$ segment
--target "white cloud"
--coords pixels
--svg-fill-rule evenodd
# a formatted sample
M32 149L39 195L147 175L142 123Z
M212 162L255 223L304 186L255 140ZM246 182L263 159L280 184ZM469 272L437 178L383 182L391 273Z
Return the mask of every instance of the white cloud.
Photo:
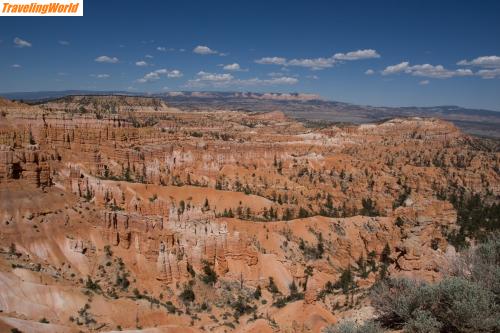
M92 74L89 76L94 77L100 79L106 79L110 77L110 75L108 74Z
M148 63L145 61L137 61L135 64L135 65L140 67L144 67L148 66Z
M493 79L500 76L500 57L494 55L492 56L484 56L478 57L470 61L464 60L460 61L456 64L464 66L473 66L483 68L477 71L475 75L479 76L484 79Z
M22 68L22 66L18 64L14 64L10 66L13 68Z
M467 69L447 70L442 65L438 65L434 66L429 64L424 64L422 65L415 65L408 68L408 71L410 71L411 75L418 76L434 78L441 78L441 79L454 77L459 76L468 76L473 75L472 71Z
M418 83L421 85L427 85L431 82L428 80L423 80Z
M316 75L309 75L307 76L306 77L306 78L316 80L317 80L320 78Z
M284 76L282 77L275 78L269 79L258 79L258 78L246 80L240 80L240 81L243 85L247 84L252 85L291 85L296 84L300 81L297 78Z
M201 71L197 75L197 79L189 80L186 85L188 87L195 87L197 88L210 86L214 87L243 86L275 85L290 85L298 83L298 79L291 77L285 77L285 76L268 79L250 78L252 79L237 79L232 75L228 73L218 74Z
M59 40L58 43L63 46L68 46L71 44L67 41L63 40Z
M144 83L160 79L160 75L158 73L154 72L149 72L151 73L147 73L143 78L136 80L140 83Z
M287 59L286 58L278 57L265 57L257 60L255 60L255 63L262 64L284 65L285 65L287 61Z
M336 61L333 57L329 58L325 58L305 59L293 59L287 62L286 65L289 66L293 66L304 67L309 68L313 70L321 70L323 69L332 67Z
M474 59L470 61L464 60L459 61L456 65L467 66L475 66L487 68L500 68L500 57L498 56L492 55L494 56L482 56Z
M443 79L455 77L467 76L471 76L475 74L471 70L467 69L448 70L441 65L434 65L428 64L416 65L410 66L409 62L403 62L399 64L386 67L382 72L382 75L389 75L394 74L403 73L415 76L424 77Z
M105 63L116 63L120 60L116 57L111 57L103 55L96 58L95 59L96 62Z
M334 59L339 60L348 60L348 61L364 59L376 58L380 58L380 56L375 50L371 49L365 49L363 50L359 50L346 53L347 54L341 53L336 53L333 57Z
M161 46L158 46L156 49L161 52L174 51L176 50L173 48L169 48Z
M409 65L409 62L401 62L400 64L388 66L382 71L382 75L387 75L399 73L404 71L408 69Z
M223 69L226 70L233 71L237 71L241 70L241 68L239 64L237 63L232 63L234 64L229 64L224 66Z
M485 79L493 79L497 77L500 77L500 68L495 68L497 69L486 69L480 70L475 74Z
M280 77L285 76L285 73L277 72L271 72L267 74L268 76L273 77Z
M218 54L218 51L212 49L207 46L199 45L193 49L193 52L198 54L205 55L214 54Z
M238 63L234 63L232 64L228 64L223 66L223 69L227 71L247 71L247 69L242 69Z
M183 76L182 72L178 70L170 70L172 71L165 69L160 69L155 71L145 74L143 78L138 79L137 82L142 83L144 83L158 80L162 77L160 76L165 76L169 78L179 78Z
M173 70L166 74L170 78L179 78L183 76L182 72L178 70Z
M21 48L27 47L31 47L32 45L31 43L27 41L17 37L15 37L13 43L14 41L15 46Z
M369 69L365 71L365 74L368 75L372 75L376 72L373 71L375 70Z
M256 63L261 64L274 65L293 66L309 68L313 70L320 70L333 67L336 63L344 61L350 61L374 58L380 58L380 55L375 50L369 49L365 49L363 50L359 50L346 53L337 53L330 57L306 58L288 60L288 59L281 57L266 57L255 60Z
M199 80L206 81L215 81L219 82L224 81L229 81L233 79L233 75L227 73L221 74L215 74L202 71L201 71L197 73L198 77Z
M147 54L146 53L145 58L151 59L154 57L151 55Z

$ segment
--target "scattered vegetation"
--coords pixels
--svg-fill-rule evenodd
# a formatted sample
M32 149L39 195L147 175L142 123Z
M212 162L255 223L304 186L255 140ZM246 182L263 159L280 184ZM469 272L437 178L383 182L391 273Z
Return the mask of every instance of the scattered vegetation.
M80 326L83 325L89 326L97 324L97 322L94 318L93 314L88 310L90 310L90 306L87 302L82 308L78 310L78 315L76 318L70 317L70 322L72 318L73 320L76 324Z
M360 213L362 214L360 215L371 216L375 216L379 215L379 213L376 208L374 203L371 198L362 199L362 205L363 207Z
M194 302L195 298L195 295L193 289L192 291L192 286L188 284L189 285L185 285L184 289L179 296L180 296L180 299L185 303L189 303Z
M303 253L304 257L308 260L315 259L320 259L322 258L325 251L323 237L321 233L318 233L317 238L317 242L316 246L311 246L307 243L301 238L299 241L299 248Z
M267 286L267 290L273 294L278 294L279 292L279 290L274 281L273 277L269 277L269 282Z
M289 295L284 297L279 297L273 304L273 306L280 308L284 307L286 304L292 302L300 300L304 298L304 293L298 291L297 285L296 284L294 280L290 285L289 288Z
M499 300L500 272L500 238L496 235L485 243L466 253L458 259L449 275L438 283L432 284L404 279L386 279L382 281L374 288L372 296L372 303L378 312L380 321L388 328L401 329L408 333L435 332L454 332L461 333L484 332L497 332L500 328L499 314L500 310Z
M204 263L203 270L204 273L201 278L204 283L208 284L213 286L217 281L217 277L218 278L216 273L212 267L209 263L205 261Z
M251 313L251 312L256 310L256 307L251 306L248 302L246 298L245 298L240 295L235 302L234 301L231 305L234 310L233 316L237 319L243 315L246 314Z
M89 275L85 283L85 288L92 291L96 292L100 292L102 291L100 286L98 282L100 281L93 281L91 277Z
M457 211L457 223L460 229L456 232L452 232L447 239L456 247L460 249L468 246L467 238L484 240L493 232L500 231L500 204L496 203L488 204L477 194L470 196L461 193L451 195L447 198L453 205ZM447 197L443 195L441 197Z
M349 292L350 291L356 287L356 285L354 281L354 277L350 265L347 269L343 270L340 277L338 283L337 281L336 287L340 287L340 288L344 294L348 294Z
M257 300L261 298L262 294L261 288L259 284L253 294L253 297Z

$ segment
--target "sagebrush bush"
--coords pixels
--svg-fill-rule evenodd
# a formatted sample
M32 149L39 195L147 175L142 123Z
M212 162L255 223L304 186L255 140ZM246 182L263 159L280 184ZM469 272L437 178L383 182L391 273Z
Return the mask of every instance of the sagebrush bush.
M344 321L337 324L326 327L323 331L325 333L382 333L384 332L380 325L373 321L368 321L362 324L357 324L351 321Z
M461 253L453 262L451 266L450 275L464 278L475 282L490 290L498 296L500 295L500 236L496 234L490 237L486 242L480 244L474 248L471 248Z
M436 327L435 331L439 332L438 327L444 327L445 331L456 332L493 332L500 327L499 313L500 309L495 299L495 294L474 282L458 277L446 278L436 284L424 284L413 281L401 279L390 280L374 288L373 295L373 304L380 315L380 319L388 326L397 328L404 327L407 332L421 332L416 328L425 326Z
M379 283L372 291L372 303L379 315L379 319L385 326L393 328L403 328L405 332L412 333L456 332L461 333L486 332L500 332L500 307L498 289L500 282L500 239L495 237L460 256L453 268L451 276L446 277L438 283L431 284L403 279L388 279Z
M413 317L409 319L405 326L404 333L439 333L443 325L428 311L424 310L416 310Z
M380 315L380 320L386 325L390 327L400 327L412 317L412 313L417 310L420 303L420 296L426 296L424 302L429 302L431 296L426 293L421 293L421 288L423 283L406 279L389 279L376 285L372 292L372 304Z
M495 294L477 283L460 278L453 277L444 279L438 284L431 287L439 297L439 302L433 311L435 316L447 327L453 327L459 332L493 332L497 329L500 329L500 308L495 300Z

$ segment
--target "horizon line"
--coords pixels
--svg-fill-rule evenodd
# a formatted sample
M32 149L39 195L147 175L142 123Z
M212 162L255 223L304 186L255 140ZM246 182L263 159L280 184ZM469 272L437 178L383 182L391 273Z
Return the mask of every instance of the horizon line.
M74 89L67 89L63 90L45 90L23 91L0 92L0 97L6 98L12 100L20 100L17 98L9 98L4 95L17 94L53 93L69 93L65 96L42 98L32 98L26 100L55 99L67 96L89 95L111 95L115 94L128 95L137 95L147 97L156 97L153 95L163 95L176 92L183 93L193 93L197 92L202 93L247 93L264 95L265 94L277 94L281 95L285 94L306 95L315 95L320 98L317 99L306 100L302 102L308 102L313 100L327 102L332 102L348 104L356 106L380 108L426 108L449 107L453 107L472 110L485 111L500 112L500 109L489 109L463 106L454 104L428 105L377 105L365 104L354 102L348 102L325 98L316 93L294 92L275 92L271 91L263 92L248 91L228 90L177 90L152 92L119 90L96 90ZM67 92L69 92L84 92L73 94Z

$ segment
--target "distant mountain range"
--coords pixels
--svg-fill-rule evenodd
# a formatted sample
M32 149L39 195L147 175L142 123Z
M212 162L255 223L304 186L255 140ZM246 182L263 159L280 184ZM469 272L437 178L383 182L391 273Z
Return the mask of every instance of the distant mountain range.
M80 90L65 90L63 91L44 91L26 92L22 92L0 93L0 96L13 100L21 100L27 102L46 100L58 98L71 95L144 95L144 93L138 93L136 94L125 91L102 91Z
M411 116L434 117L450 121L466 132L477 135L500 138L500 112L488 110L464 108L458 106L410 107L384 107L366 106L321 99L318 95L295 93L291 94L275 93L205 92L171 92L152 94L138 93L122 91L102 91L68 90L63 91L21 92L0 94L4 98L19 100L30 103L35 103L71 95L118 95L147 96L161 98L172 106L185 110L227 109L245 111L281 111L294 118L311 122L356 123L375 122L390 118Z

